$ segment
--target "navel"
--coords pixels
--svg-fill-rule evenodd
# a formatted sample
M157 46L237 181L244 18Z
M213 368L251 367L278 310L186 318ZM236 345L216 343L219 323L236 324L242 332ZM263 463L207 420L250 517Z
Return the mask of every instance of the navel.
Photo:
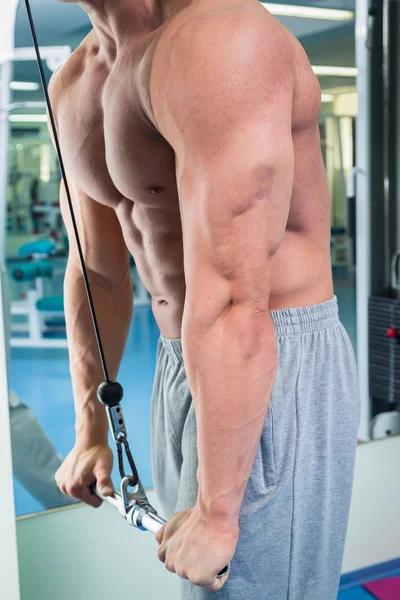
M145 189L147 193L153 195L160 194L166 191L164 186L146 186L146 188Z

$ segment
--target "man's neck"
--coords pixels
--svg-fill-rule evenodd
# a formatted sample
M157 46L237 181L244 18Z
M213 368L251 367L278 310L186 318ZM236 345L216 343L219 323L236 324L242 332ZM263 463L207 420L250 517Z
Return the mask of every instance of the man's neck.
M80 0L79 3L89 16L100 41L102 47L108 56L112 57L116 55L117 51L124 39L133 34L138 36L143 35L158 28L169 18L191 4L194 0Z

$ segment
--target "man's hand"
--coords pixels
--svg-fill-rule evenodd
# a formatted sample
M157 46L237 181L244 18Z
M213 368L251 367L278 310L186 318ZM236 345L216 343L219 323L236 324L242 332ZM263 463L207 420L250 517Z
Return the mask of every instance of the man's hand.
M57 472L55 478L58 486L63 493L82 501L91 506L97 508L102 504L102 500L97 497L90 487L96 482L100 492L105 496L111 496L114 490L111 478L113 459L112 451L106 443L87 446L77 443Z
M184 579L188 579L192 584L203 587L209 591L218 591L225 583L229 577L229 573L221 579L217 579L217 575L231 560L235 551L239 535L239 525L229 527L220 523L213 522L200 512L196 505L194 508L174 514L157 534L156 539L160 546L158 550L158 556L169 571Z

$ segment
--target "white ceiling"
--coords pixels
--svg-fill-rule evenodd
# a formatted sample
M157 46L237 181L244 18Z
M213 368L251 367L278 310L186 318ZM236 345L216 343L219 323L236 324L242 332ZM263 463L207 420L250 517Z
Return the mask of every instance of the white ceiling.
M295 35L299 38L306 50L312 63L322 65L354 66L355 62L354 41L354 23L341 23L333 21L282 17L281 22ZM37 30L38 39L41 46L52 45L69 45L75 48L92 27L86 14L79 6L72 3L61 3L56 0L31 0L32 11ZM16 47L31 46L32 42L24 4L20 2L17 13L16 28ZM281 4L291 4L350 10L355 10L355 0L282 0ZM29 81L37 80L37 69L34 63L17 63L13 77L18 80ZM354 85L354 79L322 78L321 82L324 89L346 85ZM15 92L15 100L37 100L41 94Z
M76 39L76 33L90 28L90 22L85 12L77 5L69 3L62 3L55 0L31 0L32 10L40 43L44 45L53 45L62 42L69 37ZM282 18L282 22L298 37L310 35L318 31L326 31L338 24L331 21L321 21L312 19ZM282 0L282 4L302 5L351 10L355 10L355 0ZM30 33L24 3L20 2L17 13L16 32L16 46L30 45Z

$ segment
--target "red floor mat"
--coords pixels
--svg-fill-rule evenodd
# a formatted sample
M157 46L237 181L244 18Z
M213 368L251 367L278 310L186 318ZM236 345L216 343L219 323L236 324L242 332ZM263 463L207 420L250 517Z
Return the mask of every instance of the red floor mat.
M378 600L400 600L400 577L392 577L367 583L362 586L369 592Z

